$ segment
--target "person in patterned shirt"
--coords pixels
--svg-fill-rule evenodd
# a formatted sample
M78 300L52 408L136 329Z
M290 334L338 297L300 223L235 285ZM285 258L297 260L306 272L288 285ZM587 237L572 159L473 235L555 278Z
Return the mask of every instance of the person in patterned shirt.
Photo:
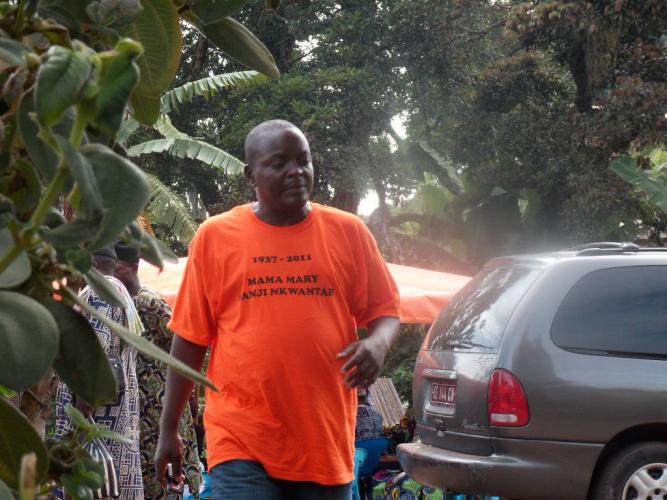
M162 401L166 377L166 367L155 360L139 354L137 358L137 372L139 391L141 465L146 498L153 499L177 498L155 479L154 458L159 432L159 422L163 407ZM156 292L141 285L138 275L139 250L119 242L115 246L117 257L115 276L125 285L133 299L140 318L144 326L143 336L165 351L170 352L173 333L167 328L171 315L171 309L164 299ZM185 448L184 463L182 467L190 492L197 498L200 482L199 457L194 425L190 406L182 416L180 429Z
M73 425L65 411L66 405L74 405L87 417L91 417L94 422L124 436L127 441L105 439L105 444L113 457L120 488L120 500L144 500L139 448L139 400L136 371L136 350L117 336L98 318L85 311L80 311L90 324L112 365L118 384L118 393L114 401L100 407L92 408L84 401L74 395L64 382L59 381L56 393L55 420L55 437L60 439L73 430ZM93 262L96 269L103 274L125 304L124 308L107 302L96 294L90 287L86 286L79 295L81 299L102 315L125 327L137 335L141 334L142 326L132 300L126 288L114 275L116 256L113 244L93 252ZM55 492L58 498L63 498L64 492L60 489Z

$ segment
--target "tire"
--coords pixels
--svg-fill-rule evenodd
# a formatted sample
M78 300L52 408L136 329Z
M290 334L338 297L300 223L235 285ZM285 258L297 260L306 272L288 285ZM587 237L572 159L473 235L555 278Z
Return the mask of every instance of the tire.
M643 499L660 500L667 499L667 442L642 442L622 449L607 462L597 482L592 496L593 500L628 500Z

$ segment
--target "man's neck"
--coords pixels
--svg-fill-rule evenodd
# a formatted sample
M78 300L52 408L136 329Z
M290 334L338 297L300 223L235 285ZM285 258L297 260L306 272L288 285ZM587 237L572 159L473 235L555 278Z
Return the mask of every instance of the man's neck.
M288 212L277 211L268 209L259 202L253 202L252 207L253 213L262 221L270 225L281 227L289 226L297 224L305 219L311 211L311 205L308 201L304 206L297 210Z

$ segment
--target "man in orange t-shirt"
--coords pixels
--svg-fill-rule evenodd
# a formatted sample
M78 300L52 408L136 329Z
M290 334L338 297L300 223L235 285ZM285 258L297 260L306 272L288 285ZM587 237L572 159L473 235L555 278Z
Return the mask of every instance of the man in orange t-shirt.
M313 184L313 170L308 142L301 131L288 121L274 120L259 125L246 137L246 176L256 187L257 201L208 219L199 229L190 247L188 263L169 327L175 332L171 354L199 371L207 348L211 346L208 375L220 391L207 391L205 417L208 461L214 499L350 498L353 478L354 436L357 400L355 388L366 388L377 378L386 354L398 331L398 292L370 232L355 215L309 202ZM177 424L192 388L191 382L169 368L156 462L158 476L163 480L168 461L173 464L178 476L183 452ZM357 339L356 327L367 327L369 335L361 341Z

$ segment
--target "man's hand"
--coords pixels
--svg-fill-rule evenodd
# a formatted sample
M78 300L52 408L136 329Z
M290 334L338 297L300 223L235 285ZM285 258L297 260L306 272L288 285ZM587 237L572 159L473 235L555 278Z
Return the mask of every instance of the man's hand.
M182 439L177 431L165 431L161 430L160 433L154 461L155 461L156 476L159 482L163 485L167 486L167 464L172 463L174 481L178 483L183 480L183 476L181 466L183 460L184 450Z
M342 352L337 355L338 359L350 357L340 370L345 374L344 384L350 389L357 388L367 388L375 381L380 373L383 363L389 347L385 342L377 341L372 336L352 343L345 348Z
M166 485L167 481L167 464L172 464L174 482L179 483L183 476L181 467L183 455L183 444L178 431L180 418L191 395L194 383L170 367L167 370L167 375L162 413L160 421L160 431L155 459L156 472L158 481ZM207 347L194 344L176 335L172 339L171 355L196 371L200 370L206 353Z
M348 388L368 388L377 378L380 373L385 357L398 333L399 325L399 318L386 316L377 318L368 324L369 334L367 338L352 343L337 355L338 359L350 357L340 369L345 375L344 382Z

